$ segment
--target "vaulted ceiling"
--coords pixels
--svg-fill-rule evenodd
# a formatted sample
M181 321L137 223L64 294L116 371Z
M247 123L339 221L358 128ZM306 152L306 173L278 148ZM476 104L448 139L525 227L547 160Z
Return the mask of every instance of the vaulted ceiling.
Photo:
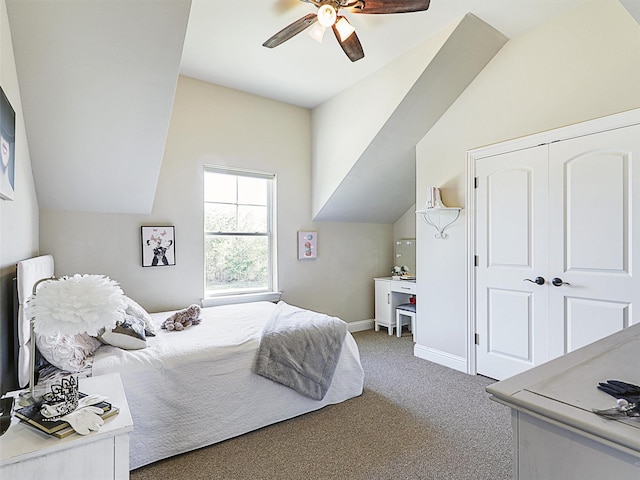
M344 55L336 41L328 36L321 46L302 33L275 49L261 47L263 41L291 22L316 9L310 2L291 0L245 0L241 3L216 0L40 0L36 1L6 0L32 165L40 207L55 210L130 213L149 213L152 207L166 139L177 77L181 74L311 109L362 81L469 12L510 38L588 0L432 0L429 11L398 15L353 15L350 19L364 47L365 58L352 64ZM428 67L416 84L441 75L457 75L451 61ZM406 99L387 121L396 130L402 113L421 101L408 90ZM339 187L324 214L327 219L344 199ZM371 149L385 144L384 130L371 138ZM364 162L353 171L359 176L372 170ZM429 114L432 123L447 103ZM348 219L366 221L356 211ZM410 157L403 168L413 168ZM363 186L362 196L372 188ZM399 156L410 155L410 148Z

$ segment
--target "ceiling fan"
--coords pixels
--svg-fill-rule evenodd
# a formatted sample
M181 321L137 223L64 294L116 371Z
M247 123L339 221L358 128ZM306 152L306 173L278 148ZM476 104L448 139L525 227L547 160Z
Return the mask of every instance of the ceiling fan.
M289 25L264 42L263 46L273 48L281 44L309 27L313 25L310 35L321 43L325 29L331 27L341 47L350 60L354 62L364 57L364 51L353 27L344 16L338 15L339 9L348 9L351 13L364 14L389 14L414 12L427 10L431 0L299 0L303 2L314 4L318 9L317 13L310 13Z

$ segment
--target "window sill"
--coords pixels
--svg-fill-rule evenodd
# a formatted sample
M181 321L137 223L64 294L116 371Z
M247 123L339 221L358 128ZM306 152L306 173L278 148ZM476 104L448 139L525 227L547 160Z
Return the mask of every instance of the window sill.
M261 293L247 294L229 295L225 296L209 297L201 299L202 307L208 307L232 304L248 303L261 301L278 302L281 296L281 292L263 292Z

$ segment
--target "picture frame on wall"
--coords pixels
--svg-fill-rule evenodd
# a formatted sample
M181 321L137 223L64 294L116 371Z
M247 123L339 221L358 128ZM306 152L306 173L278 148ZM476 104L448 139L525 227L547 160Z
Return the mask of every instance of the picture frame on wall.
M15 191L15 111L12 107L2 87L0 87L0 198L6 200L13 200Z
M176 264L175 247L175 230L174 226L141 226L142 254L142 267L149 267L173 266Z
M317 259L317 249L318 233L315 231L298 231L298 259L302 260Z

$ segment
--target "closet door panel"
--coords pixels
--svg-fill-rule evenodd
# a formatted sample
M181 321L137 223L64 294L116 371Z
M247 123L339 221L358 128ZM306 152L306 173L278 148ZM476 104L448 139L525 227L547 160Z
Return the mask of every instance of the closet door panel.
M478 337L476 352L477 372L492 378L501 379L519 373L547 360L546 342L534 340L548 336L547 285L532 283L537 277L546 275L548 257L547 248L548 242L547 223L548 147L544 145L481 159L476 162L478 185L476 192L477 213L476 248L479 263L476 269L476 330Z
M633 208L633 197L640 195L640 126L636 125L553 143L549 147L549 279L560 278L563 283L549 288L550 342L550 357L554 358L623 328L637 321L633 316L633 304L640 304L640 249L640 208Z
M491 355L499 355L507 360L511 359L520 362L533 363L531 330L533 325L532 310L532 293L494 289L488 289L488 316L491 320L488 326L488 350Z
M568 297L566 301L566 327L565 348L567 352L575 350L629 326L630 305L626 303L620 303L590 299Z
M533 174L529 168L516 169L500 170L491 174L486 178L487 184L487 249L488 263L490 267L531 267L532 254L530 236L532 231L530 209L531 211Z
M617 153L605 152L587 152L565 162L564 180L565 188L564 196L566 219L566 251L564 271L575 271L608 272L628 274L629 244L627 240L629 228L629 157L622 152Z

